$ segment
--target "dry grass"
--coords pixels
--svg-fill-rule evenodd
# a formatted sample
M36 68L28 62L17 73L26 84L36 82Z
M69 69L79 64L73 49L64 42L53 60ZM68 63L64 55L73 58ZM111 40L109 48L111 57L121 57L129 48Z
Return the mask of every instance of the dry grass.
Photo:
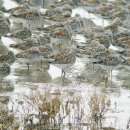
M15 114L9 111L7 106L2 104L0 104L0 130L4 130L8 129L6 130L11 129L18 130L19 126L20 125L16 123L16 119Z
M60 110L60 106L61 102L59 96L55 95L52 95L50 92L50 90L48 90L44 92L42 91L38 91L31 93L32 94L28 96L24 96L24 101L28 107L29 106L31 108L32 112L36 113L38 114L33 114L36 116L34 117L38 119L38 120L37 124L45 126L51 123L53 123L55 127L57 123L56 124L56 120L57 114L58 114ZM24 119L24 123L27 124L32 124L32 125L36 123L32 120L34 119L30 114L26 114L26 117ZM26 109L25 107L24 109ZM29 122L31 123L28 123Z
M103 93L95 93L97 92L93 93L90 97L89 103L90 115L93 123L94 120L94 122L97 126L100 125L101 125L101 123L102 119L110 107L111 103L111 102L107 95Z

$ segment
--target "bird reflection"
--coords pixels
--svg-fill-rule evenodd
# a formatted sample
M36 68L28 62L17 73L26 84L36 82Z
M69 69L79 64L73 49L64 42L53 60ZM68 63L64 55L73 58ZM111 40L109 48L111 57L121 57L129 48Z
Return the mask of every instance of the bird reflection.
M49 74L47 70L46 69L38 70L33 66L31 66L30 70L28 71L30 72L28 72L26 67L24 65L23 68L16 69L15 71L15 75L19 77L18 78L17 81L20 82L25 82L40 83L46 83L51 82L52 78Z
M0 41L0 54L2 54L8 52L7 46L6 48L2 43L2 41Z

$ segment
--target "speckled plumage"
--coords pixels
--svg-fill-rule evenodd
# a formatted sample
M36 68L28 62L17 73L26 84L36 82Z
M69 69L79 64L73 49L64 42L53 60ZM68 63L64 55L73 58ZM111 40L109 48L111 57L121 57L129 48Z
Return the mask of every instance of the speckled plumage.
M35 47L39 46L39 43L37 39L35 38L26 38L28 39L24 39L24 40L19 42L15 44L11 44L10 47L19 49L24 50L28 49L34 46L37 46Z
M116 68L124 62L125 60L121 55L114 53L108 50L106 56L101 60L97 62L94 63L98 64L103 68L107 70L112 70Z
M39 23L41 26L43 23L43 19L40 13L38 12L40 11L28 9L19 9L21 10L14 11L12 15L12 19L19 21L23 21L21 22L29 24L29 26L34 27L34 24L36 26L37 25L38 27Z
M75 33L76 30L77 31L81 30L84 26L83 18L80 18L82 17L78 15L74 16L76 17L70 18L66 21L64 21L64 26L65 26L69 25Z
M0 64L0 82L7 76L10 74L11 70L10 66L8 65L10 64L4 63L2 64Z
M102 60L100 58L104 57L102 56L105 55L106 51L107 50L105 46L101 44L97 41L93 40L93 42L92 40L90 44L87 44L83 46L78 46L77 45L78 49L77 51L82 54L86 55L86 57L90 58L90 62L91 60L94 61L98 61Z
M46 58L50 56L53 52L53 49L52 48L49 44L44 46L39 46L38 49L41 57Z
M2 19L0 19L0 36L6 36L10 30L10 26L8 22Z
M38 61L39 61L40 55L39 51L37 47L33 47L33 48L19 52L20 53L16 54L16 57L19 61L27 64L28 70L29 72L29 64L35 61L35 62Z
M55 31L51 33L53 34L49 35L51 36L52 42L56 43L54 42L56 42L61 44L62 42L62 44L66 42L68 42L68 40L70 40L72 36L72 30L70 26L64 26L66 27L55 29L57 30L53 30Z
M19 52L20 53L16 54L16 58L24 59L30 62L31 62L35 59L39 58L39 52L36 46L36 49L34 46L33 48Z
M70 11L66 11L61 14L55 16L55 15L48 18L48 19L53 21L56 22L63 22L69 18L71 17L71 12Z
M70 69L75 63L76 59L75 52L75 48L74 48L70 46L71 47L67 47L69 48L55 54L53 54L48 58L52 58L51 59L50 63L59 68L62 69L63 74L64 73Z
M51 40L50 35L46 33L47 34L40 34L37 38L37 39L39 43L39 45L42 45L40 46L45 45L51 42Z
M15 61L15 56L13 52L11 51L9 51L9 52L5 54L1 54L0 57L0 63L9 63L7 64L12 65Z
M65 26L61 23L57 23L43 28L38 28L38 30L43 31L47 33L51 33L58 28L63 27Z
M99 41L99 43L103 45L107 48L109 48L110 44L111 44L111 40L110 40L109 36L105 35L98 35L93 38L98 41Z
M32 33L30 29L28 28L23 28L22 30L18 30L7 35L7 37L21 39L25 39L31 37Z

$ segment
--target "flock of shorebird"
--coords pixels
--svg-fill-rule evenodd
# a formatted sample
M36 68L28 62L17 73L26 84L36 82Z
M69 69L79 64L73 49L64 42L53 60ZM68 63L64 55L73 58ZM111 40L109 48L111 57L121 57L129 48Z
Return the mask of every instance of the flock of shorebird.
M9 75L11 71L11 66L16 60L23 61L27 64L28 70L29 72L29 64L32 63L42 61L47 63L52 64L62 69L63 74L74 65L77 57L86 57L94 64L98 64L105 69L111 70L120 65L130 65L130 32L128 28L120 31L120 27L124 27L123 22L124 20L128 21L130 7L125 0L117 5L117 3L108 2L103 4L98 0L63 0L57 1L52 5L51 5L46 8L44 5L45 0L11 0L17 2L18 6L14 8L8 10L1 6L0 19L0 37L8 37L18 42L9 46L12 48L18 49L21 51L19 53L15 54L11 51L5 54L0 54L0 80L2 81L5 77ZM77 14L73 17L71 17L73 9L78 6L89 7L88 12L97 13L112 20L112 21L108 26L104 27L100 26L90 27L85 28L85 23L84 18ZM77 44L74 42L76 34L82 35L86 38L86 42ZM13 22L22 23L22 25L28 25L20 29L11 31L11 25ZM121 51L116 51L109 49L110 45L118 46L122 48ZM46 9L46 11L42 13L41 9ZM35 36L35 31L39 32L39 34ZM55 49L55 44L57 46Z

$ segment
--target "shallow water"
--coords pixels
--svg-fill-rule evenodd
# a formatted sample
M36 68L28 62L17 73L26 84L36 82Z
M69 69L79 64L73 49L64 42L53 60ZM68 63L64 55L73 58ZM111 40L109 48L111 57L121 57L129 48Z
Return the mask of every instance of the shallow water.
M46 64L44 69L37 67L37 64L31 66L29 73L27 71L27 66L16 61L12 67L11 74L5 79L5 83L9 81L7 87L12 86L14 87L14 90L1 93L1 95L7 95L11 97L11 101L9 101L8 105L11 110L12 108L12 102L15 104L14 109L18 107L21 112L21 117L22 113L22 108L19 106L17 101L21 101L23 95L28 95L39 90L45 91L49 89L50 93L55 94L53 95L58 95L59 92L59 97L61 101L60 112L63 117L64 113L62 108L66 109L65 108L67 101L70 101L68 107L70 111L70 114L66 116L62 123L63 125L62 130L68 130L72 129L66 124L70 123L74 123L73 124L72 130L86 130L86 126L82 125L77 127L77 123L79 123L78 117L82 109L84 111L82 123L86 123L86 121L88 114L88 101L90 96L96 91L97 93L101 91L107 94L111 101L111 106L105 115L105 119L102 125L108 127L113 127L117 129L121 129L125 130L128 122L127 122L130 116L130 87L130 82L128 76L130 77L130 67L126 68L121 68L112 72L112 82L109 76L108 82L105 85L105 76L109 73L104 71L98 72L99 68L95 68L95 72L93 69L93 66L90 64L85 65L85 61L81 60L82 59L77 58L76 62L73 68L67 74L66 78L62 81L61 74L61 70L56 67L52 65L48 66ZM109 23L109 21L103 20L92 14L88 14L84 9L80 8L75 8L72 15L73 17L76 13L80 13L82 17L88 18L92 18L92 20L95 24L100 25L105 24L102 26L107 26ZM14 49L12 50L9 45L16 42L8 38L3 37L2 40L0 51L1 54L7 52L8 49L14 51L14 53L19 52ZM4 0L4 6L8 9L11 7L15 7L18 5L10 0ZM75 38L79 41L84 42L85 40L82 36L78 35ZM111 46L112 49L116 50L116 47ZM76 101L80 101L81 102L77 105Z

